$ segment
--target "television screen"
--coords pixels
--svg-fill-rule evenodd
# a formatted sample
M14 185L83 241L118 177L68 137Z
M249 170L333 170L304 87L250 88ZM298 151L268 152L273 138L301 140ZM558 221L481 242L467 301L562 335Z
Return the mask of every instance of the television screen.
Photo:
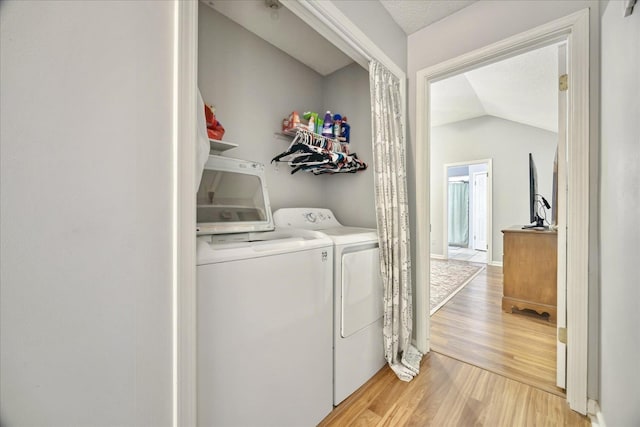
M529 191L530 213L530 223L536 223L538 218L536 202L537 188L537 172L535 164L531 153L529 153Z
M544 211L545 206L548 210L550 206L544 197L538 194L537 175L536 166L531 153L529 153L529 201L530 221L530 225L525 226L522 228L547 228L545 225L546 214L540 215L540 211Z

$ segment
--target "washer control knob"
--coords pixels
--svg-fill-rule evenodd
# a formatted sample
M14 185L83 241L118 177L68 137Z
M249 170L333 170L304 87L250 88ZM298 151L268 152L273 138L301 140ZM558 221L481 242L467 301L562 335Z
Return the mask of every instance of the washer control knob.
M310 212L305 215L307 221L311 223L315 223L317 220L317 218L315 214L316 213Z

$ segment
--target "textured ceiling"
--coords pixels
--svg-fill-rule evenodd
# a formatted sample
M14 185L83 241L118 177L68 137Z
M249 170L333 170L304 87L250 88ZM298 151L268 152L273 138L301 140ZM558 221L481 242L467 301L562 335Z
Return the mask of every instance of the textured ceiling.
M431 24L444 18L473 3L476 0L379 0L390 14L394 20L404 31L408 35L413 33Z
M558 100L557 77L558 73L557 44L520 55L436 82L431 85L431 121L433 126L489 115L556 132L558 128Z

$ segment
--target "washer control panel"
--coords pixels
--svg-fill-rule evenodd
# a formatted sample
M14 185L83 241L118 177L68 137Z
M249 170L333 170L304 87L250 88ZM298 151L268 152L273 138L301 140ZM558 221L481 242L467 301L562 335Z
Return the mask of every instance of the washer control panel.
M276 227L289 227L316 230L337 227L341 225L336 219L331 210L320 208L283 208L274 212L274 222Z

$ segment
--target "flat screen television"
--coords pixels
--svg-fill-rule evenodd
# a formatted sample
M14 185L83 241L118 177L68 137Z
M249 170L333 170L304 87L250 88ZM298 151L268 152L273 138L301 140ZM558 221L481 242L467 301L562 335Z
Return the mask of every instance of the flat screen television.
M530 224L523 227L524 229L533 228L541 228L545 229L548 228L545 224L546 214L544 214L544 208L550 209L550 206L546 199L538 193L537 179L537 170L531 153L529 153L529 202Z

